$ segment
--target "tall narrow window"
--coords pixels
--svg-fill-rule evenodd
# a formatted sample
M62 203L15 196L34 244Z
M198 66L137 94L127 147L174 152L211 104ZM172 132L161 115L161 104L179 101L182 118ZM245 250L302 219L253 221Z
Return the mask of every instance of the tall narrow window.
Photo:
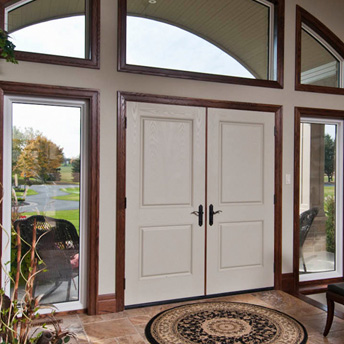
M41 100L18 97L6 97L5 136L4 195L4 227L9 235L12 227L11 245L6 245L7 237L3 236L4 245L3 250L7 255L7 260L12 263L7 266L12 276L19 276L18 296L24 293L25 280L32 270L29 250L35 247L35 271L41 270L34 279L34 295L43 295L42 303L59 304L59 310L85 308L85 246L86 239L85 206L85 169L87 156L85 152L85 128L87 109L85 102L71 101L59 101L48 99ZM14 291L15 283L3 275L7 290ZM22 275L18 273L17 256L22 257L21 268ZM19 238L22 246L17 246Z
M341 277L343 272L343 218L342 213L343 191L343 174L342 170L343 158L343 125L341 121L308 119L301 120L300 135L300 260L299 264L300 281L307 281L328 278Z
M277 32L280 28L276 19L284 1L255 0L237 0L217 2L206 0L194 1L186 0L143 0L119 0L120 19L120 35L119 70L209 80L229 81L232 79L220 77L236 77L248 79L268 80L277 81L277 46L282 43L277 41Z

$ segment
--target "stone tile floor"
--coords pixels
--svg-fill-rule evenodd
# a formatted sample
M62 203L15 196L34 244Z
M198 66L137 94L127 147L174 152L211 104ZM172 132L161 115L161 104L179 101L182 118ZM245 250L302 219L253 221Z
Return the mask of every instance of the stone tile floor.
M141 308L126 310L122 312L95 316L79 315L68 316L62 317L62 328L68 327L77 334L79 343L84 344L88 343L99 344L142 344L149 343L145 340L144 331L146 323L156 314L164 310L181 304L182 303ZM309 339L308 344L328 343L333 344L344 344L344 320L335 317L330 333L325 339L322 334L326 320L326 312L290 295L280 291L268 291L264 292L223 297L216 299L222 301L245 302L273 308L286 313L298 320L306 327Z

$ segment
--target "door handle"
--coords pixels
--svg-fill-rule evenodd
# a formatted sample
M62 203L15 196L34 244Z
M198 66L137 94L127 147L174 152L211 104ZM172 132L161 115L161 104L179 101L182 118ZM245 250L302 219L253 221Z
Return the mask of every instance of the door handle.
M209 225L212 226L213 224L213 219L214 215L221 213L223 211L219 210L214 212L214 208L212 204L210 204L209 207Z
M198 223L200 227L203 225L203 213L204 215L203 207L204 206L200 205L199 204L198 211L194 211L190 213L193 214L197 216L198 216Z

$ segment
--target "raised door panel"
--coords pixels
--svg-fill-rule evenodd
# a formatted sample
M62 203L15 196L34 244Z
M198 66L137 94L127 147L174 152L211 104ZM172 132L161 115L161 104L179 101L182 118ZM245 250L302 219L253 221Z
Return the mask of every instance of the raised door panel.
M204 226L198 226L198 217L191 213L197 210L199 205L205 203L205 109L192 107L127 102L127 161L126 170L127 200L126 223L126 254L125 271L126 279L125 304L129 305L201 295L204 293Z
M208 181L207 186L208 204L213 204L215 211L222 211L214 216L214 225L208 226L207 235L207 293L212 294L261 288L273 286L274 232L274 114L250 111L217 109L208 109Z

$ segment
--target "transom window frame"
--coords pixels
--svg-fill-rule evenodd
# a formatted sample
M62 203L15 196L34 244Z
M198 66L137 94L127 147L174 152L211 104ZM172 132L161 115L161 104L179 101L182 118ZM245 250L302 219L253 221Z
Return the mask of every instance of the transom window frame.
M47 54L22 51L16 50L15 55L16 59L20 61L24 61L42 63L53 64L76 67L99 69L100 67L100 0L89 0L88 10L89 12L89 17L86 21L86 29L88 40L85 44L90 54L90 58L79 58ZM12 10L16 3L22 5L30 1L20 1L7 0L0 4L0 28L4 30L6 29L6 16L9 6Z
M269 60L272 59L274 61L269 61L269 76L274 78L274 80L252 79L239 77L211 74L177 70L128 64L126 62L126 34L127 0L118 0L118 53L117 70L121 72L125 72L149 75L187 79L205 81L218 82L243 85L276 88L283 89L284 79L284 24L285 0L263 0L265 4L270 3L274 8L273 22L274 30L273 34L274 42L270 42L270 47Z
M344 94L344 45L343 41L321 22L306 10L297 5L296 8L296 36L295 45L296 43L295 52L295 90L311 92L337 94ZM302 30L304 30L314 38L336 58L340 63L340 83L339 87L321 86L317 85L303 84L301 82L301 57L302 49L301 45L302 41Z

